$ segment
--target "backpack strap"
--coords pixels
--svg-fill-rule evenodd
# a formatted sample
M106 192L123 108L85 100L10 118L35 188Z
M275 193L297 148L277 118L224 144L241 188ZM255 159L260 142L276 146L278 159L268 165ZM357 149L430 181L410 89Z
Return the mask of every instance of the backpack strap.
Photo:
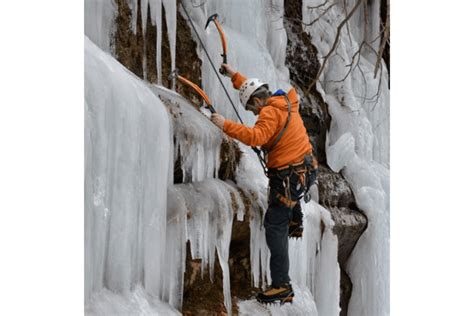
M291 117L291 103L286 93L285 92L284 96L287 102L288 106L288 113L287 120L284 126L279 133L277 137L270 147L266 150L266 153L269 153L276 145L279 142L287 128L289 124Z

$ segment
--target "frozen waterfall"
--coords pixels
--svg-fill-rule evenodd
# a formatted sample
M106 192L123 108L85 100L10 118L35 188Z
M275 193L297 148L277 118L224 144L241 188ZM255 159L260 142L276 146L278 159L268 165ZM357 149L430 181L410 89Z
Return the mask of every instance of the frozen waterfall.
M85 162L85 249L85 285L86 313L92 315L111 314L178 314L181 307L186 255L186 242L190 242L192 258L202 258L201 273L208 268L212 279L215 259L219 261L223 274L224 304L229 314L233 311L229 271L229 249L233 220L243 220L245 212L241 194L251 197L250 214L250 257L253 287L264 287L270 283L269 256L262 224L267 202L267 180L254 153L247 147L239 144L242 155L234 182L217 180L223 136L208 119L206 110L197 111L179 94L162 86L161 70L162 14L167 27L172 69L176 64L177 14L184 16L181 6L171 0L145 0L140 2L142 32L146 31L146 15L150 14L152 25L157 27L156 48L157 85L138 78L115 60L113 40L117 7L114 1L86 0L85 10L85 137L86 143ZM368 49L360 53L359 69L342 82L348 63L355 52L351 41L361 43L366 35L372 41L378 25L378 7L375 3L370 9L372 23L367 34L363 34L360 11L356 14L347 31L343 31L336 56L324 71L317 88L328 105L332 120L326 148L329 166L348 180L356 197L356 203L369 217L369 226L358 243L349 262L349 271L355 285L349 307L351 315L388 315L389 183L389 103L386 67L374 78L374 58ZM201 38L214 63L220 64L221 44L214 24L203 30L209 14L218 13L227 38L229 63L248 77L257 77L269 83L271 90L281 89L288 90L290 86L289 71L285 64L287 36L283 23L284 1L228 1L208 0L199 5L192 2L183 2L199 34L192 33L193 39ZM338 315L340 271L337 259L338 240L331 229L334 224L328 211L320 205L316 198L303 206L306 227L303 240L291 241L291 276L297 296L293 305L262 307L253 300L238 301L239 313L243 315L258 313L278 315ZM199 43L196 51L202 62L202 86L220 113L231 119L238 119ZM335 37L334 25L344 17L340 4L327 9L326 18L306 29L321 58L327 54ZM256 117L244 110L229 79L224 79L225 86L245 123L252 126ZM308 22L323 12L306 7L322 5L325 1L303 0L303 19ZM132 18L131 29L136 34L135 22L138 18L138 0L128 0ZM173 184L174 163L179 158L184 183ZM355 1L349 1L349 7L355 5Z

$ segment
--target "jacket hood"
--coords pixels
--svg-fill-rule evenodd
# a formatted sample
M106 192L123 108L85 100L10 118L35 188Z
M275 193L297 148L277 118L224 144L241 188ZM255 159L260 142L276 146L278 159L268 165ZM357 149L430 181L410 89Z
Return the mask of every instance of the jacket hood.
M284 97L285 92L282 90L278 90L269 98L266 106L272 106L286 112L288 111L287 106L287 102L285 96ZM287 94L289 99L291 103L291 113L298 112L299 108L298 96L294 88L292 88Z

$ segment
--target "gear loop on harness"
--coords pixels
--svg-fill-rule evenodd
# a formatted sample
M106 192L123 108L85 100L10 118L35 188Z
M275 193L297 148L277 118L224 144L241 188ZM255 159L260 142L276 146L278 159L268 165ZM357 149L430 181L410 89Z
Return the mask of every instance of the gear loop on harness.
M309 191L310 188L316 179L317 165L317 161L312 153L307 153L302 161L279 168L274 168L269 170L269 176L276 176L283 184L284 190L284 194L278 193L277 191L277 197L280 202L289 207L293 207L303 197L305 202L309 202L311 199L311 195ZM298 183L304 188L303 193L294 200L291 199L290 178L296 174Z

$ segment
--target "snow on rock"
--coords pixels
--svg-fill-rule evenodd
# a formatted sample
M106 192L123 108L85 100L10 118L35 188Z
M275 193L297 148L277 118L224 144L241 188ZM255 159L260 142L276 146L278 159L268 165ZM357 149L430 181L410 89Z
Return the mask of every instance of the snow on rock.
M86 37L85 42L85 226L85 296L86 302L99 293L104 287L116 293L128 295L135 286L143 280L145 291L156 298L161 295L160 285L164 278L163 262L165 257L166 211L168 176L168 161L169 153L172 149L169 134L170 130L168 112L159 99L148 89L147 85L122 66L111 56L101 50Z

